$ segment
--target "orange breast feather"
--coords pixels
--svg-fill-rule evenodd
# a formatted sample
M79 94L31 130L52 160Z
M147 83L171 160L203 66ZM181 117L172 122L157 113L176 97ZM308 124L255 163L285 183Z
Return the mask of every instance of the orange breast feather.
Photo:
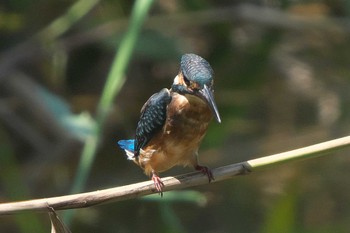
M196 158L199 145L205 135L209 123L212 118L211 112L206 103L198 97L191 95L183 95L176 93L172 93L172 100L167 109L167 118L163 128L148 144L143 150L140 155L140 166L144 168L146 174L150 175L153 170L159 172L167 170L176 165L185 165L193 164Z

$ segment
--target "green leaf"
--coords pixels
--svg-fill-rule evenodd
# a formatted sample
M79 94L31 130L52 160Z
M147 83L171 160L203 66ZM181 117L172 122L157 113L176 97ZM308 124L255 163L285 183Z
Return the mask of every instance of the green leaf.
M46 107L52 114L61 125L63 127L74 136L79 139L85 141L91 134L92 136L93 129L95 122L88 113L74 114L71 111L69 106L67 102L58 96L50 92L46 89L42 87L38 87L38 95L42 97L41 99Z
M161 199L159 195L160 194L156 194L147 196L141 198L141 200L147 201L162 202L172 203L177 202L184 202L191 203L195 204L199 206L204 206L206 205L208 200L206 196L200 192L196 191L169 191L171 192L166 192L166 193Z

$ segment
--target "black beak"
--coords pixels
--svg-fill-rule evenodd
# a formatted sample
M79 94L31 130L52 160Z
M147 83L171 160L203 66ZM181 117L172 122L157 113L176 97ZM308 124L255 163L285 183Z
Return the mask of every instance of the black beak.
M205 85L204 84L204 88L200 90L199 89L199 93L200 97L204 98L204 99L208 104L214 116L218 123L221 123L221 119L215 102L214 97L212 90L211 90Z

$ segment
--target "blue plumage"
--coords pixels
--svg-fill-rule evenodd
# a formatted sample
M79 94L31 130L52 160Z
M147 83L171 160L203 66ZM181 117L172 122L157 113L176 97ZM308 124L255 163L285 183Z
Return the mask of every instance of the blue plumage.
M206 60L199 56L194 54L184 54L181 59L180 68L182 73L188 80L196 82L202 89L205 84L208 86L211 86L213 81L213 77L214 73L210 65Z
M127 150L133 152L134 152L134 147L135 141L134 139L130 139L128 140L120 140L119 139L118 144L123 150Z

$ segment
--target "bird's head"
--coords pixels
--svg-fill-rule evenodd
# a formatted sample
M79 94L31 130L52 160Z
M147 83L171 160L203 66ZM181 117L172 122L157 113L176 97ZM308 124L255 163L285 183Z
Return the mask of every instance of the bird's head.
M183 94L187 94L194 95L200 98L206 102L211 110L214 116L219 123L221 122L220 116L214 99L213 81L213 77L214 73L210 65L206 60L199 56L194 54L186 54L181 57L180 69L179 74L175 77L174 82L172 86L172 90Z

